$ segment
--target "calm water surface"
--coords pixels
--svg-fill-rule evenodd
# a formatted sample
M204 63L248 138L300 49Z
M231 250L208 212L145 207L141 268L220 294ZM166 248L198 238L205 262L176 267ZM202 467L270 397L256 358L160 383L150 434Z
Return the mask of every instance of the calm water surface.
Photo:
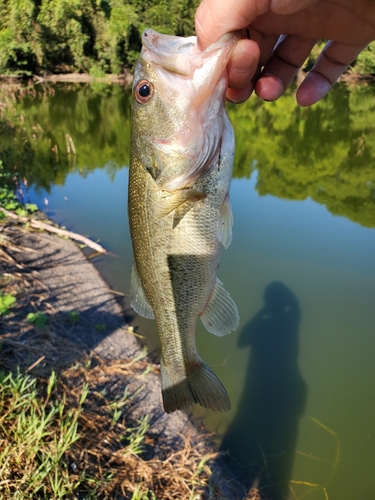
M224 448L242 465L238 470L248 484L262 487L271 500L292 499L375 500L375 106L375 89L365 88L353 91L339 87L320 104L310 109L298 109L291 94L274 103L262 104L255 98L247 104L230 111L238 143L231 195L235 222L233 243L222 255L219 276L238 305L241 321L238 331L224 338L215 338L198 325L197 340L200 355L213 367L230 394L233 409L226 415L198 409L208 429L217 431ZM38 89L39 96L26 96L15 105L13 121L22 115L25 136L31 146L24 151L20 141L17 154L29 156L23 171L30 185L27 196L45 210L55 220L73 230L99 240L115 257L97 257L96 263L112 287L127 293L132 259L127 217L127 194L129 139L129 96L119 87L77 87L57 86L52 89ZM137 318L133 319L153 351L159 349L153 322ZM67 154L65 134L70 134L78 154Z

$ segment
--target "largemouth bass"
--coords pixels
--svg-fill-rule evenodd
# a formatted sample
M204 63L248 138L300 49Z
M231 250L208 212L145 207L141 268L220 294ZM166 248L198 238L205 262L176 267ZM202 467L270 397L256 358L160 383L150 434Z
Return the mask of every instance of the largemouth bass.
M142 50L134 74L128 209L134 257L131 279L131 306L142 316L156 320L161 346L161 378L164 409L168 413L197 403L212 410L227 411L231 408L227 392L215 374L198 355L195 340L196 324L199 317L208 331L219 336L225 335L238 327L239 319L236 305L217 277L220 243L228 248L232 237L232 215L229 196L234 150L234 133L225 110L225 92L227 87L226 66L237 39L235 35L227 35L204 51L198 49L195 36L186 38L163 35L148 29L142 36Z

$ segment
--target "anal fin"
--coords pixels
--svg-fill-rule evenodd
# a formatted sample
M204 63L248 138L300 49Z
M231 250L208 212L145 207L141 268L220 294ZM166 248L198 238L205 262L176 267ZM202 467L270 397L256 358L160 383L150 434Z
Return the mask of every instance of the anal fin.
M223 336L230 333L232 330L236 330L239 324L239 317L237 307L230 295L225 289L221 281L217 278L206 307L200 316L203 324L208 331L218 336Z
M146 296L138 274L138 272L135 263L133 262L131 273L130 290L130 302L133 309L140 315L146 318L151 319L155 319L153 311L151 306Z

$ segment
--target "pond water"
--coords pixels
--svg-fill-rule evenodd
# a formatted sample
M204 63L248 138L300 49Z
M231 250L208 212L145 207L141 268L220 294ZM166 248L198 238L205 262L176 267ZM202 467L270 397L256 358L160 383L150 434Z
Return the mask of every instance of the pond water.
M275 103L262 103L255 98L229 111L236 135L237 149L231 194L234 216L234 236L232 245L221 253L219 276L237 304L241 319L239 330L224 338L213 337L199 324L197 332L198 350L226 386L232 402L232 409L227 415L197 409L209 431L216 431L224 449L228 449L246 483L260 486L271 500L292 499L371 500L375 498L375 90L371 87L354 88L337 87L320 103L309 109L297 108L292 92ZM7 104L10 121L23 127L21 136L4 135L0 152L4 159L15 163L28 182L27 198L37 204L59 223L101 242L114 256L95 257L94 261L114 289L127 293L132 256L127 217L127 181L128 177L130 97L121 87L56 85L24 91L21 99L9 97L3 99ZM134 317L134 322L152 350L157 352L158 344L154 322Z

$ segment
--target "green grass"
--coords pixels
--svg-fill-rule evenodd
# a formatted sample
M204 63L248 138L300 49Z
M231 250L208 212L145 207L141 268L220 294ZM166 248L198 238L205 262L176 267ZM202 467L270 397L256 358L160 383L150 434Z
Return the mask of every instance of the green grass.
M54 372L50 376L41 394L37 387L37 379L19 373L15 375L2 373L0 375L0 404L1 408L0 427L1 442L0 447L0 491L4 498L20 499L33 498L63 498L72 493L79 484L79 480L72 480L67 469L62 462L63 457L66 452L80 437L77 431L78 419L82 411L82 407L87 395L87 386L82 387L81 397L76 409L67 409L65 397L59 401L50 399L56 383L56 376Z
M114 474L107 471L102 477L88 476L86 470L82 470L78 473L74 461L69 460L74 452L71 448L83 437L78 428L84 409L84 404L89 393L88 383L83 382L79 390L78 397L75 393L76 406L72 407L65 394L58 391L58 380L54 371L47 380L38 379L27 374L0 372L0 499L54 499L77 498L74 493L83 490L85 500L108 496L102 491L114 480ZM135 456L142 453L142 445L148 426L148 419L146 416L137 427L124 429L124 433L118 437L128 443L122 451L123 455ZM119 410L127 403L128 397L126 392L109 404L109 412L113 412L113 419L120 420ZM147 488L137 485L129 498L136 500L156 498Z
M84 404L89 394L89 385L85 381L74 395L75 406L69 401L63 384L63 392L59 391L57 377L54 371L47 380L40 379L18 372L14 374L0 371L0 498L17 500L26 499L55 499L76 498L75 492L84 491L84 499L106 498L105 489L114 479L114 471L108 471L98 475L94 472L90 477L85 468L77 473L78 468L71 459L73 455L77 456L78 447L73 451L73 445L78 443L86 431L90 432L90 424L86 430L84 424L89 422L83 417ZM149 427L147 415L136 427L126 428L119 435L119 440L128 443L122 450L122 455L135 456L143 453L142 443ZM126 390L123 395L108 403L108 417L112 412L113 422L118 421L128 400L128 395ZM157 498L147 488L137 485L129 498L136 500L148 498ZM78 428L80 423L82 428L80 433ZM94 390L94 397L98 397Z
M130 395L127 387L121 392L112 391L124 377L130 374L144 378L150 371L149 363L140 356L137 360L104 361L98 358L92 358L67 369L58 375L54 372L47 378L35 377L28 373L0 371L0 498L6 500L46 499L51 500L63 499L92 500L125 498L131 500L167 500L176 498L180 500L223 499L210 490L211 472L207 464L210 457L186 440L184 446L170 452L166 459L150 458L156 439L149 434L150 428L148 415L136 423L129 420L129 404L141 389Z
M89 393L88 383L84 382L80 388L76 408L67 402L66 394L58 393L56 373L52 372L48 380L43 380L18 372L14 374L0 371L0 499L53 499L76 498L74 492L85 489L85 499L98 498L98 489L103 487L103 478L88 477L85 470L77 474L75 465L69 470L67 452L72 452L72 446L80 440L81 435L78 430L79 420L84 410L83 406ZM146 416L137 427L126 429L122 438L126 439L128 443L122 454L137 455L142 452L142 443L149 424ZM108 405L115 419L119 420L118 410L126 404L128 397L126 393ZM138 486L131 497L135 500L146 498L149 493L147 489ZM106 474L106 481L111 482L113 474Z

